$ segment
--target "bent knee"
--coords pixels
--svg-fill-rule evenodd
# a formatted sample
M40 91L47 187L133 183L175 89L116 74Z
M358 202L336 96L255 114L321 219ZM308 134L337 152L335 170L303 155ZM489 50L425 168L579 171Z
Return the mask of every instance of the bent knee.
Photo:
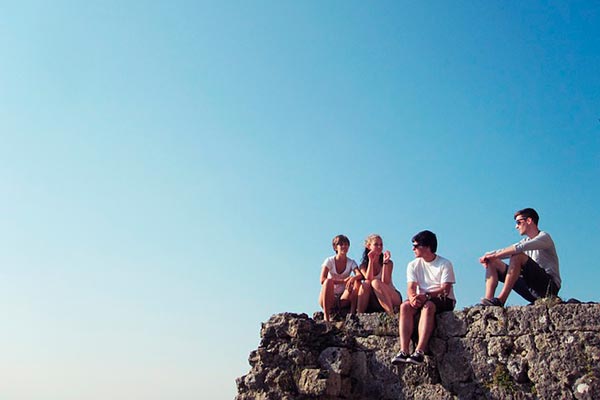
M324 280L322 284L322 287L332 288L334 284L334 281L332 279L328 278Z
M488 264L486 270L486 277L489 277L488 278L493 276L497 277L498 275L502 275L507 271L508 265L506 264L501 260L496 259Z
M400 306L400 310L403 311L409 311L413 309L408 300L405 300Z
M368 295L370 292L370 287L365 285L363 281L358 287L358 291L357 289L358 296L362 296L361 297Z
M425 312L434 313L435 313L437 307L436 306L432 301L428 301L423 305L423 309Z
M384 283L380 280L378 279L374 279L371 281L371 285L374 289L378 290L382 288L383 284Z
M522 265L526 263L529 258L529 256L524 253L519 253L511 255L510 260L511 264L514 260L515 261L520 265Z

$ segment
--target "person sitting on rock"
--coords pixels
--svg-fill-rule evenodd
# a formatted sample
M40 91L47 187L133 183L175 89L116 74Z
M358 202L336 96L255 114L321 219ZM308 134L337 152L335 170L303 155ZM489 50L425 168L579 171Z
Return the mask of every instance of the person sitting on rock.
M435 315L442 312L454 310L456 302L453 289L455 278L452 262L436 254L437 248L437 238L433 232L426 230L418 233L412 238L412 248L416 258L407 265L408 299L400 306L399 325L400 352L392 360L392 364L410 363L415 364L422 364L429 340L435 326ZM414 352L410 356L409 349L410 341L414 331L415 317L420 312L418 327L418 341Z
M393 263L391 259L391 254L389 250L383 251L383 242L381 236L374 234L370 234L365 241L365 247L361 261L360 270L364 279L359 289L358 302L358 313L384 311L390 316L394 316L394 308L400 305L402 301L402 297L400 293L394 286L392 279Z
M356 312L359 281L362 279L362 275L355 261L347 256L350 245L348 237L341 235L336 235L331 242L336 255L327 258L323 261L320 280L322 286L319 298L319 303L323 309L325 321L330 321L330 313L333 308L340 309L349 307L352 314ZM355 276L350 276L353 271Z
M479 261L486 269L485 297L481 299L481 305L488 306L504 306L512 289L527 300L533 302L540 298L557 295L561 286L561 279L559 269L559 261L554 243L549 234L538 229L539 215L533 208L526 208L516 212L514 216L516 227L520 235L525 236L521 241L505 248L489 252L480 257ZM495 298L495 292L499 281L505 282L499 295ZM506 258L510 260L508 265L501 260Z

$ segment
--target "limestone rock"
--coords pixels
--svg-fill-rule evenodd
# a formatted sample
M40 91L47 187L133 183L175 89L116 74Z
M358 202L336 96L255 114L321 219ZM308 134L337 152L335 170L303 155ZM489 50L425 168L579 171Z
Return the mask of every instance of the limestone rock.
M343 399L492 399L567 399L588 400L600 398L600 304L562 304L558 301L546 301L530 306L504 308L477 306L454 312L443 313L437 316L437 327L430 341L430 350L423 365L392 366L391 359L399 349L397 327L398 319L382 313L347 316L333 323L310 318L305 314L284 313L275 315L262 325L260 346L249 355L250 373L236 380L238 391L237 400L256 399L268 400Z

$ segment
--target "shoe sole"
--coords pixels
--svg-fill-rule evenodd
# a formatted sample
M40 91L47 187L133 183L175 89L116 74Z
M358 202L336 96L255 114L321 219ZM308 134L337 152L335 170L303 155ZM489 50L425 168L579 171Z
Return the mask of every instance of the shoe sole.
M424 364L424 361L419 362L415 360L410 359L406 362L414 365L420 365Z

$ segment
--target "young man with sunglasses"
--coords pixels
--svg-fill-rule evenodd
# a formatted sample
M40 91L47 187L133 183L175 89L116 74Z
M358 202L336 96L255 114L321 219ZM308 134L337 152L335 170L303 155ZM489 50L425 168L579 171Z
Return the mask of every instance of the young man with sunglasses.
M424 360L424 353L427 347L429 339L435 326L435 315L441 312L453 310L456 302L453 290L455 279L452 263L448 260L435 254L437 247L437 239L434 233L426 230L419 233L412 238L412 247L416 258L407 265L407 278L408 286L407 290L408 300L403 303L400 308L399 321L400 351L392 360L392 364L410 363L415 364L422 364ZM418 323L418 342L413 353L409 355L410 340L413 334L415 322L415 317L420 312Z
M516 227L520 235L525 236L521 241L505 248L486 253L478 259L486 269L486 286L485 297L481 299L481 305L488 306L504 306L512 289L527 300L533 302L540 298L557 295L561 285L561 279L559 269L559 261L554 243L549 234L538 229L539 214L530 207L516 212L514 216ZM505 283L499 295L495 298L495 292L499 281ZM505 264L501 259L509 259L509 265Z

